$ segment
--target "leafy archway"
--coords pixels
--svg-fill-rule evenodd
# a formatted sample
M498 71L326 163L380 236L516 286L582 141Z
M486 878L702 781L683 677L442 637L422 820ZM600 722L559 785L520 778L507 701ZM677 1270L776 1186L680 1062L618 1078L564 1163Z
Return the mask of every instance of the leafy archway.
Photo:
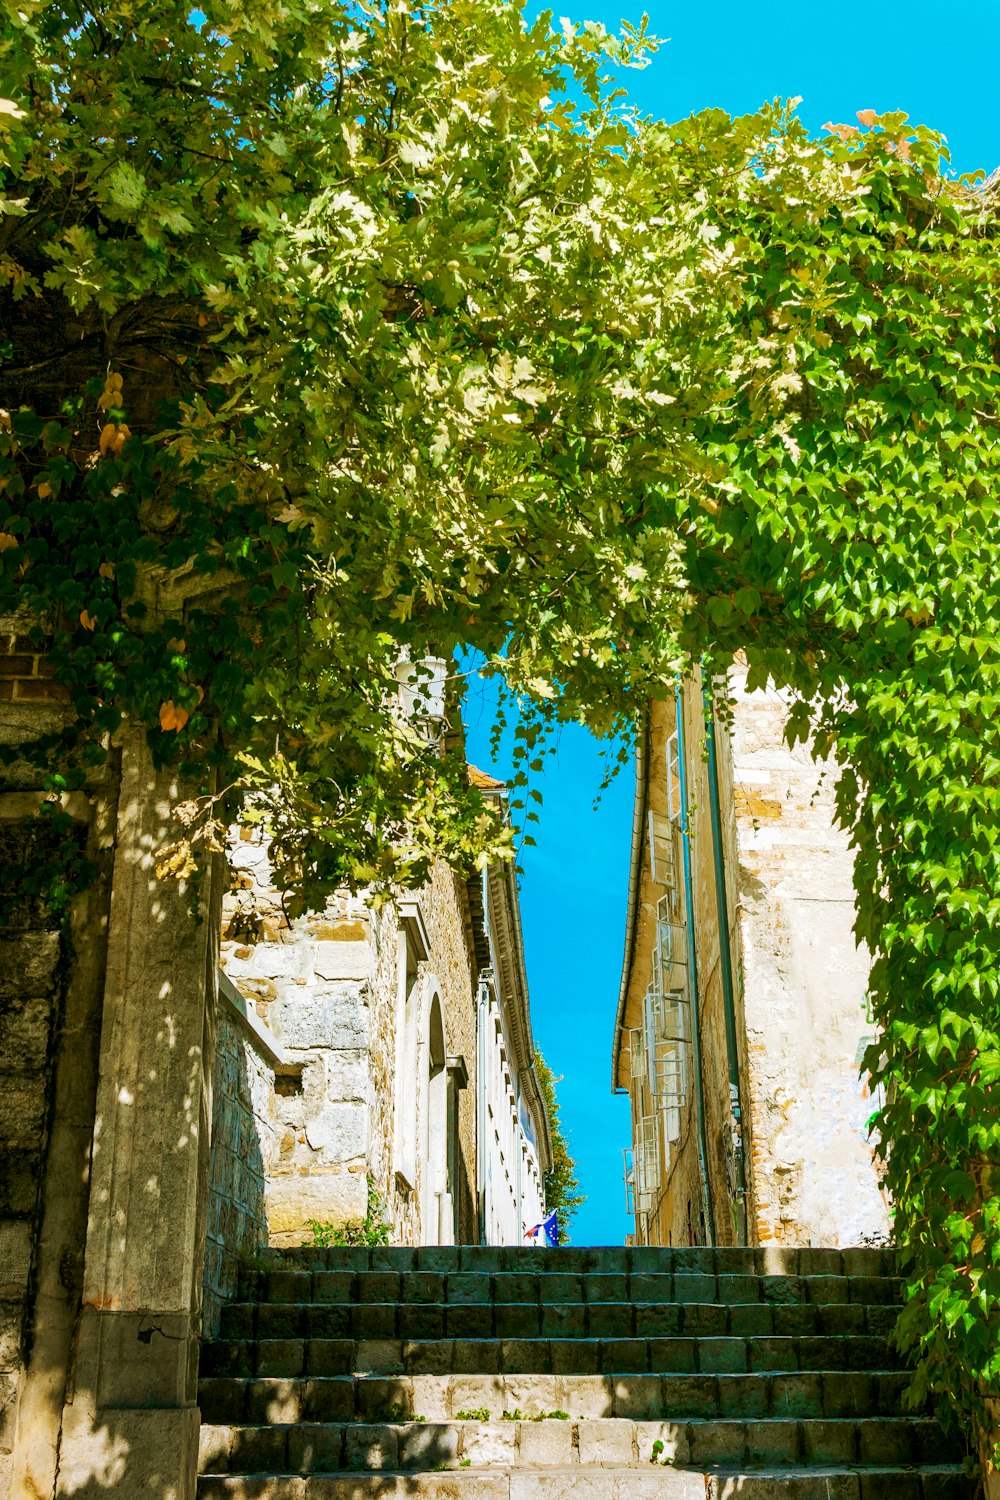
M44 649L67 700L66 720L33 747L54 792L77 784L125 719L147 724L157 756L180 763L192 788L167 865L189 872L222 813L207 776L221 770L237 812L271 820L280 878L300 910L341 884L420 882L433 855L466 862L505 852L505 837L456 755L445 755L387 708L399 664L475 648L526 706L521 780L530 775L546 722L576 716L602 732L621 726L695 654L723 664L736 648L799 694L793 728L832 748L841 762L840 814L856 840L859 929L876 956L871 985L884 1039L870 1066L886 1087L887 1172L912 1281L901 1332L920 1357L916 1388L940 1388L977 1419L1000 1356L1000 1235L993 1185L1000 1050L997 914L996 604L998 215L990 193L943 179L941 138L895 115L811 138L785 107L737 121L712 111L673 127L638 119L605 78L605 67L644 61L643 37L534 22L500 0L204 7L122 1L85 8L57 3L20 7L0 58L2 379L9 413L0 432L0 610L21 611L28 644ZM58 899L83 877L69 837L35 881ZM188 574L201 602L182 613L156 608L155 581Z

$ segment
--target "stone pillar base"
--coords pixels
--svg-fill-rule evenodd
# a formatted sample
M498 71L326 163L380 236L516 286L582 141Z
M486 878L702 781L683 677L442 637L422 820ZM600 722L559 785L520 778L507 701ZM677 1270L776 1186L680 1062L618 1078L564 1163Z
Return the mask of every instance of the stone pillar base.
M66 1422L60 1456L58 1500L146 1500L192 1500L195 1494L200 1418L197 1407L102 1410L94 1420L81 1415Z

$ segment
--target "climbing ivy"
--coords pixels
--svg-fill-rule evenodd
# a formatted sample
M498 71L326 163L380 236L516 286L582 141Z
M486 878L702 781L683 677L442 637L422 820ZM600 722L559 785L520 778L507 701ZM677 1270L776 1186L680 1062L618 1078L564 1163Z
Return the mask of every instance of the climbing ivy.
M183 874L233 811L270 822L277 872L294 910L319 903L336 885L420 883L435 854L464 865L509 853L507 835L466 779L460 753L394 710L399 664L478 651L536 725L576 718L607 734L704 652L717 671L744 649L754 683L775 677L797 695L789 731L840 759L839 814L855 840L859 932L873 952L871 995L883 1033L867 1062L886 1099L878 1124L910 1281L899 1335L918 1360L914 1393L940 1392L983 1429L1000 1358L998 853L996 589L998 218L993 193L949 178L942 138L870 110L814 140L784 105L735 122L713 110L673 126L638 118L606 75L649 55L643 32L553 25L501 0L270 2L25 4L10 12L0 45L0 356L7 414L0 429L0 607L44 634L68 710L31 752L58 791L80 783L124 722L146 726L158 760L177 763L190 788L163 871ZM521 737L527 776L538 735Z

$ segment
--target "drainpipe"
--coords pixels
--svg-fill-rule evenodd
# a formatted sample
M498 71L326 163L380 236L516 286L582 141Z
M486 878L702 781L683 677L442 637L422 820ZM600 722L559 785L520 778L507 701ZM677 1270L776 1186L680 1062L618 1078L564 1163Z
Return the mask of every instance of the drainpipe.
M738 1201L735 1228L738 1243L748 1243L747 1221L748 1207L742 1112L741 1108L737 1034L731 945L722 836L720 791L714 707L710 683L706 679L703 683L703 703L707 750L710 810L720 951L720 971L723 994L730 1097L733 1128Z
M487 1148L486 1132L487 1104L486 1095L487 1029L489 998L489 987L484 978L480 977L477 1010L477 1051L476 1088L478 1211L479 1244L487 1244Z
M703 1215L708 1243L715 1244L715 1230L707 1163L706 1127L698 998L694 903L692 882L686 758L683 716L683 693L679 679L675 688L675 713L678 742L678 763L680 783L681 823L685 909L688 932L688 977L691 996L692 1038L695 1084L696 1130L702 1194Z

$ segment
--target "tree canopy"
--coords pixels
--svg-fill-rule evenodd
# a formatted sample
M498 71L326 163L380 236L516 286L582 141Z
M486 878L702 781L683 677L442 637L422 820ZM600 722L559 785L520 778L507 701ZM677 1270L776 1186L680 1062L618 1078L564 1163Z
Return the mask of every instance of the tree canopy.
M271 818L279 875L295 904L314 904L337 885L420 881L433 854L461 863L504 853L504 835L454 755L443 755L392 709L398 663L478 650L535 717L522 736L527 771L540 723L573 716L602 733L623 725L694 656L721 670L735 649L799 694L792 727L841 759L840 815L855 837L859 931L875 954L871 991L884 1036L867 1061L888 1099L878 1123L911 1283L901 1336L921 1356L916 1391L933 1386L977 1414L1000 1369L998 836L997 422L999 273L996 195L950 177L941 136L871 110L813 140L786 104L737 121L713 110L674 125L638 118L609 75L647 56L643 34L553 24L503 0L392 0L186 7L124 0L113 6L25 3L9 16L0 51L0 367L8 415L0 432L0 607L36 620L71 705L67 726L34 747L56 789L81 776L124 719L148 726L158 756L237 785L247 815ZM183 617L154 608L156 580L187 575L198 583ZM211 839L211 800L183 814Z

